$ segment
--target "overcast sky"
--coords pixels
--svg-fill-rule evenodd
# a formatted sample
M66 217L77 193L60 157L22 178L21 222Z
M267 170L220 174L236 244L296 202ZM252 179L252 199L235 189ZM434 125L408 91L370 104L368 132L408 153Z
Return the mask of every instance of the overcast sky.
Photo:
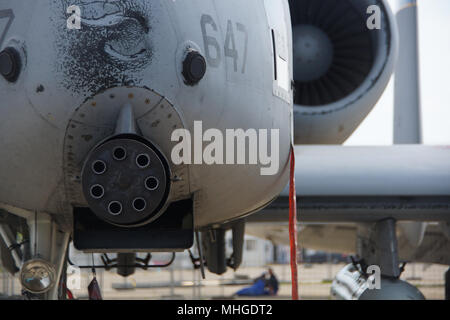
M421 88L421 96L423 139L425 144L441 144L450 145L450 0L418 0L419 16L419 33ZM384 94L377 105L353 135L345 144L349 145L392 145L393 131L393 78ZM389 0L392 2L397 0Z

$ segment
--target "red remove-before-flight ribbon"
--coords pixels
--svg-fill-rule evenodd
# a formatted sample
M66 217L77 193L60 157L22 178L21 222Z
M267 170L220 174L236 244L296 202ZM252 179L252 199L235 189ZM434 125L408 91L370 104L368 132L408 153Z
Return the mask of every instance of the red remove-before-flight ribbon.
M290 249L290 262L291 270L292 292L292 300L299 300L298 291L298 281L297 258L297 210L296 201L295 178L295 158L294 147L291 145L290 166L289 195L289 227Z

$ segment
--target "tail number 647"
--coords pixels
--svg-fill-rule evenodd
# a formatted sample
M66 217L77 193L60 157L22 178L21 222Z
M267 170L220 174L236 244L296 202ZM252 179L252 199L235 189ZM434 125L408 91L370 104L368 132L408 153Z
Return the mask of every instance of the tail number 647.
M225 39L225 43L222 48L219 42L215 37L209 34L207 28L217 33L218 29L217 25L213 18L209 15L203 14L201 18L201 27L204 44L206 58L209 65L216 68L220 66L222 59L222 49L223 48L225 57L231 58L233 61L234 72L238 72L245 73L247 59L248 43L248 34L247 29L244 24L239 23L233 24L231 20L227 20L227 31ZM240 33L242 33L243 41L242 51L239 52L235 36L235 29Z

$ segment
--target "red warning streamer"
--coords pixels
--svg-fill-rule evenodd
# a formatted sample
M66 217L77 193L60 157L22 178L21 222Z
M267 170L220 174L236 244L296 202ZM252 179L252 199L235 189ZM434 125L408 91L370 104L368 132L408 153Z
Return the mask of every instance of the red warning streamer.
M296 201L295 178L295 155L293 146L291 146L290 167L290 175L289 198L289 226L290 248L290 262L291 268L292 290L292 300L299 300L298 291L298 281L297 258L297 210Z

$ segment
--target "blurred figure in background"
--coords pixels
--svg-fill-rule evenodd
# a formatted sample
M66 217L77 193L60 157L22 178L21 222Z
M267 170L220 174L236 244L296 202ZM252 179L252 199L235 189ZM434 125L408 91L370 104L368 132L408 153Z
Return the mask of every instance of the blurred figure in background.
M277 295L279 287L279 282L272 269L270 267L268 270L269 275L268 284L269 295Z
M238 291L237 291L235 295L240 296L249 296L276 295L278 291L279 282L271 268L269 267L268 272L264 272L261 276L255 279L253 285L249 287L244 288Z

